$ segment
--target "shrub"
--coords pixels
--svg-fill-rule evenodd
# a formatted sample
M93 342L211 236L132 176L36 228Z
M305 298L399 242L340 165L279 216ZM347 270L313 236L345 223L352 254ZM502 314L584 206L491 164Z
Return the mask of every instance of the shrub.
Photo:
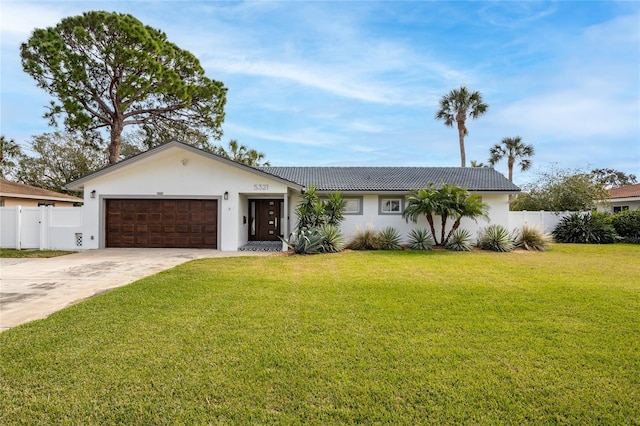
M322 250L325 252L339 252L343 250L344 246L344 239L338 227L334 225L325 225L319 229L323 237Z
M544 231L541 227L535 226L523 225L517 232L516 243L517 247L524 248L525 250L544 251L546 250L552 241L552 236L544 232Z
M625 210L610 216L610 221L618 235L626 242L640 243L640 209L635 210Z
M380 249L385 250L402 250L401 241L401 236L395 228L391 227L387 227L378 232L378 237Z
M491 225L480 231L478 244L482 249L500 252L507 252L511 251L516 247L512 236L507 229L500 225Z
M379 250L381 245L380 239L378 233L373 231L373 229L370 225L364 230L358 226L356 235L352 239L347 246L347 248L355 250Z
M431 250L435 244L433 237L428 229L424 228L418 228L411 231L408 236L409 240L409 247L414 250Z
M617 235L615 229L607 220L605 214L595 212L593 213L572 213L561 220L552 233L557 242L566 243L605 244L615 242Z
M300 228L297 233L290 236L289 240L281 239L283 242L297 254L314 254L321 253L323 250L324 235L317 226L310 228Z
M470 232L465 229L459 228L452 232L445 246L447 249L455 251L471 251L472 247L471 238Z

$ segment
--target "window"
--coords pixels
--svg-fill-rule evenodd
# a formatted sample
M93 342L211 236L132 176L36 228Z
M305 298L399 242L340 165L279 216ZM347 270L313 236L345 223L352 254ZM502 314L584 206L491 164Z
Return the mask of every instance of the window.
M0 207L4 207L5 200L4 199L0 199Z
M346 204L345 203L344 215L362 215L362 197L354 197L352 198L343 198Z
M404 205L403 198L399 197L395 198L379 198L379 214L401 214L403 210Z
M55 202L43 201L39 201L38 203L38 207L45 206L55 206Z
M620 213L622 211L629 210L629 206L614 206L613 209L613 213Z

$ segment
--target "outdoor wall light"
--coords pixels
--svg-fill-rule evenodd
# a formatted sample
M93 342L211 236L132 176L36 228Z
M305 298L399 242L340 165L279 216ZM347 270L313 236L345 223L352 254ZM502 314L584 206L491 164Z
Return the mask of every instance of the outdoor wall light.
M228 200L229 195L228 191L225 191L224 194L224 200Z
M90 196L92 199L96 198L96 190L92 190L90 193Z

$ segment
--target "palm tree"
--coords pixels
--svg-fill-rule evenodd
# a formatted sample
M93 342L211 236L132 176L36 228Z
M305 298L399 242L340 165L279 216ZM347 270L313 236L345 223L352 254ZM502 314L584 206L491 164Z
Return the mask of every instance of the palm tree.
M7 171L15 167L16 165L15 161L20 157L22 153L19 145L12 139L9 140L5 139L5 136L0 136L0 178L4 178Z
M262 161L265 157L264 153L259 152L254 149L249 149L244 145L239 144L237 140L231 139L228 145L228 150L221 146L218 146L213 149L214 153L225 157L237 162L252 166L269 166L270 164L268 161L264 162Z
M496 144L490 148L490 155L489 162L491 166L495 166L496 163L506 156L507 157L509 180L513 182L513 168L516 160L520 159L519 165L521 171L526 171L531 167L532 163L528 158L534 155L534 149L532 145L524 144L519 136L511 138L503 138L500 144Z
M420 216L425 215L426 219L429 224L432 236L437 246L436 234L434 224L433 215L438 213L438 191L434 185L432 183L426 187L418 190L411 190L407 198L407 204L402 214L402 216L408 221L410 218L415 223Z
M459 228L462 219L466 217L477 221L477 217L488 217L488 212L489 206L482 201L482 197L480 195L463 190L465 192L457 194L459 195L456 206L454 210L454 216L456 219L451 229L443 243L445 245L453 233L455 231Z
M468 118L476 119L487 111L488 105L483 102L482 95L479 91L471 92L464 86L459 89L454 89L440 99L440 109L437 113L435 118L439 120L443 120L446 126L453 127L453 123L457 122L461 159L461 166L466 168L466 157L464 143L464 139L468 134L468 130L465 123Z

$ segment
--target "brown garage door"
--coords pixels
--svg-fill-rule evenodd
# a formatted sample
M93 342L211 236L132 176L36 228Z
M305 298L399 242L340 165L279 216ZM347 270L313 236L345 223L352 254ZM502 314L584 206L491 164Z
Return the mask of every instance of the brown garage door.
M182 248L217 248L217 200L183 200L179 199L163 200L128 199L107 199L106 204L106 247Z

